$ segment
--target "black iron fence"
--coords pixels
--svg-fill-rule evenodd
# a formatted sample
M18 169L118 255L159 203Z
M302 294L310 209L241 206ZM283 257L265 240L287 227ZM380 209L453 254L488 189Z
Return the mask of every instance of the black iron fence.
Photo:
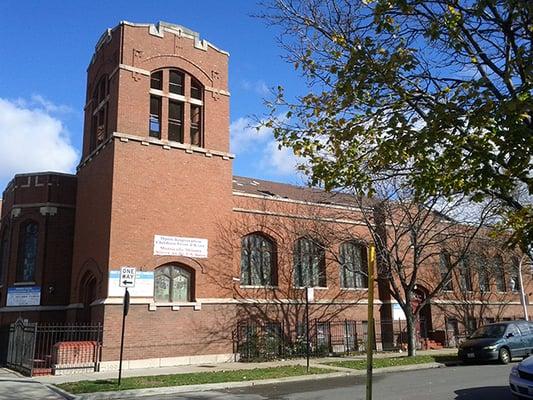
M19 318L17 321L9 326L6 357L5 363L8 368L16 370L28 376L45 375L61 372L71 369L81 369L89 371L97 371L99 367L103 329L101 324L92 325L82 324L68 324L34 323Z
M304 357L307 353L307 328L305 323L290 324L286 322L270 321L244 321L238 324L234 337L236 353L239 353L241 361L255 361L281 358ZM366 351L368 335L368 321L345 320L341 321L329 321L311 320L309 324L309 346L311 356L315 357L339 354L347 354ZM375 320L374 334L374 350L398 350L407 347L408 336L406 322L398 320ZM417 327L416 339L419 348L422 344L422 338L427 337L424 321L420 321Z

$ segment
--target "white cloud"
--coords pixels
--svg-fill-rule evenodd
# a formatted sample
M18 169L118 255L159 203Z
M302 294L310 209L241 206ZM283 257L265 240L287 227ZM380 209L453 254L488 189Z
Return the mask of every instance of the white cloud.
M261 80L255 81L242 80L241 82L241 86L244 90L248 91L253 92L261 96L265 96L270 94L272 92L271 91L268 86L265 82Z
M263 152L262 163L264 167L274 171L278 175L285 175L283 176L297 174L297 166L305 161L303 158L295 156L292 149L286 147L278 148L278 144L274 139L268 143Z
M258 129L254 128L258 123L249 118L240 118L230 124L231 151L236 153L237 157L242 156L249 156L256 164L254 167L262 169L268 169L270 174L281 176L287 176L297 174L296 166L305 160L295 156L291 149L284 147L278 150L278 142L275 140L272 129L262 126Z
M47 99L41 95L37 94L33 94L29 99L18 98L11 102L21 108L33 109L37 109L45 112L48 114L64 114L73 113L74 111L72 108L66 105L58 105Z
M72 108L66 105L58 105L48 100L42 96L37 94L31 95L31 100L38 106L43 109L48 113L60 114L64 114L73 112Z
M7 180L17 173L37 172L42 171L73 172L79 157L77 150L72 146L68 133L60 120L49 114L56 112L66 112L65 106L57 106L40 96L33 96L29 102L24 100L11 101L0 98L0 180Z
M270 140L273 140L273 133L271 128L262 127L255 129L258 123L249 118L242 118L242 117L232 122L230 126L230 141L231 151L238 154L249 150Z

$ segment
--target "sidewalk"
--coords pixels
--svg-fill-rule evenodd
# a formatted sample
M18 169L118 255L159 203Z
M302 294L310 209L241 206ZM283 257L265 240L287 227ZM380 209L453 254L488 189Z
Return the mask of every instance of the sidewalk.
M246 370L258 368L265 368L294 365L306 365L306 359L291 359L289 360L280 360L268 362L249 362L251 363L239 362L196 365L187 365L170 367L135 369L123 370L122 377L128 377L147 376L177 374L195 373L200 372L210 372L234 370ZM35 380L44 383L57 384L87 380L98 380L113 379L118 377L118 370L93 373L88 373L57 376L43 376L32 378ZM357 359L366 359L366 355L356 355L358 356L342 357L311 358L310 365L316 367L331 369L332 373L337 372L345 372L354 373L354 370L320 364L321 362ZM416 355L441 355L456 354L457 349L444 349L442 350L436 350L418 351ZM374 358L397 357L401 357L406 355L406 353L396 353L382 352L374 354Z
M30 378L26 378L15 372L0 367L0 400L20 400L25 399L54 400L64 400L64 397L37 381Z

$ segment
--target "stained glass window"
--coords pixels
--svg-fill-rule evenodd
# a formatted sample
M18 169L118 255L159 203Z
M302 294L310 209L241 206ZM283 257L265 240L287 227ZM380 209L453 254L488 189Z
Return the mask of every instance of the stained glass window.
M154 295L156 302L188 302L192 301L191 284L191 274L189 271L182 267L171 265L160 267L155 270L155 295Z
M340 277L341 287L346 288L367 288L368 284L366 260L366 248L362 245L355 242L346 242L341 244L340 249L340 255L341 273Z
M242 238L241 247L241 285L266 286L272 286L276 284L275 279L275 246L272 240L261 234L255 233L246 236Z
M304 237L299 239L295 242L293 254L294 256L294 285L297 287L326 287L325 262L325 254L324 247L310 238Z
M17 282L34 282L37 263L38 239L38 225L34 222L29 222L22 225L20 230L17 276Z

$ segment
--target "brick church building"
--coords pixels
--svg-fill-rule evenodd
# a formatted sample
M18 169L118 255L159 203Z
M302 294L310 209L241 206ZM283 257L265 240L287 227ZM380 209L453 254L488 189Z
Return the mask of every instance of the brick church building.
M233 176L229 137L228 53L199 38L198 34L180 26L166 23L138 24L123 22L100 37L88 67L82 156L75 175L50 172L41 172L16 175L3 191L0 227L0 327L22 317L35 322L68 322L101 323L104 327L101 369L116 369L119 351L123 289L118 286L118 271L123 265L137 268L136 286L131 291L131 306L127 321L125 356L127 368L235 360L235 329L238 321L252 319L300 325L305 287L316 287L310 311L314 320L365 321L367 309L366 246L370 237L351 196L255 179ZM493 300L486 313L490 320L522 315L518 292L499 286L506 300ZM375 319L393 320L395 306L384 282L376 283ZM461 302L439 299L424 313L431 331L447 330L441 306ZM341 232L325 252L316 237L330 232Z

